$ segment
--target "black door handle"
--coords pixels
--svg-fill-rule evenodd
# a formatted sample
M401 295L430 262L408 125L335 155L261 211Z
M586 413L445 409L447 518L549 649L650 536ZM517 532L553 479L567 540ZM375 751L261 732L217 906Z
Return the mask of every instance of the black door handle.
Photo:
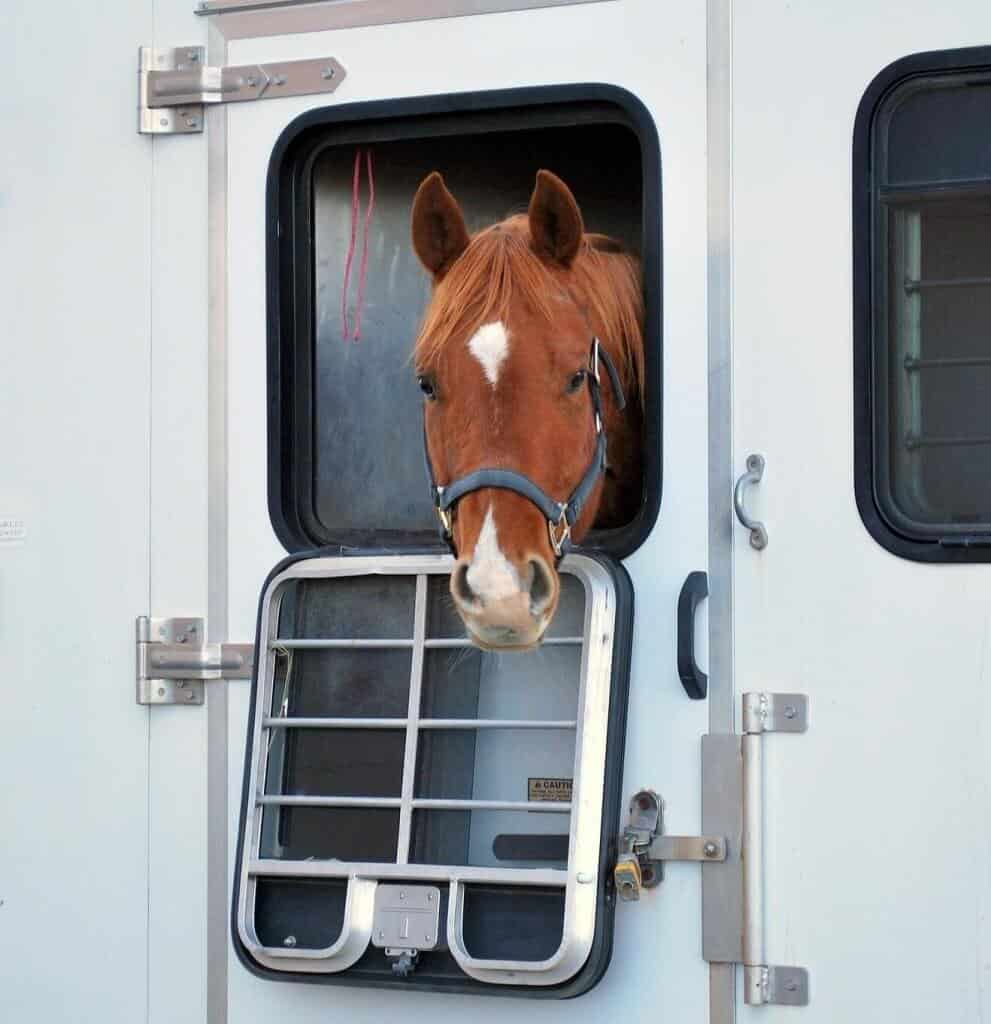
M677 656L678 672L686 693L693 700L705 699L707 695L707 675L699 669L695 658L694 629L696 611L698 606L708 595L708 587L707 574L703 571L693 571L687 577L679 594L677 615L678 619Z

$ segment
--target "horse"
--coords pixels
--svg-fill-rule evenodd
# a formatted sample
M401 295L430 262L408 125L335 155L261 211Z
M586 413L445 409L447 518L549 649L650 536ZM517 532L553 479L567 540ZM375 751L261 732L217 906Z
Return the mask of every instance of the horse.
M450 578L451 597L473 644L487 650L525 650L537 646L554 616L560 592L557 564L572 543L579 543L592 527L609 528L630 522L642 501L642 430L644 378L643 299L639 262L610 237L585 231L580 208L568 186L549 170L539 170L526 214L518 214L469 235L460 206L436 170L421 182L411 206L411 230L413 251L431 278L432 288L411 359L424 400L423 424L426 461L441 529L457 560Z

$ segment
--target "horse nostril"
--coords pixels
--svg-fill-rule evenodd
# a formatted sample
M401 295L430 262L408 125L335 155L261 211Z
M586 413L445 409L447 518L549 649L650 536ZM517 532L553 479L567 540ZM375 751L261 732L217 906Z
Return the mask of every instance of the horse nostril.
M452 576L451 587L453 595L458 602L467 605L472 605L478 602L478 597L472 589L468 580L468 564L460 563L456 568Z
M554 582L551 571L541 559L531 559L529 563L530 577L530 602L532 614L538 615L546 609L554 598Z

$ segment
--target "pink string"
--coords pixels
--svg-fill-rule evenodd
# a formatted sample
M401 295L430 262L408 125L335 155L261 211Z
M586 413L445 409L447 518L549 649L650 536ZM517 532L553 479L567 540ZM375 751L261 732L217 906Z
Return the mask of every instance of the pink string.
M346 255L341 304L342 337L345 341L349 339L350 334L347 310L347 299L352 263L356 245L357 227L359 208L360 160L360 150L356 150L353 171L351 212L350 239L349 247Z
M369 195L362 231L362 251L359 268L357 297L354 313L354 328L352 332L348 319L347 302L351 272L357 241L357 227L360 214L360 203L359 198L361 171L361 149L355 151L352 185L350 240L345 262L341 304L342 340L359 340L361 336L361 319L367 275L368 254L371 220L374 207L375 195L372 154L370 150L365 150Z
M356 341L360 339L361 323L367 272L370 226L375 200L375 194L372 152L366 149L366 161L369 193L363 228L363 238L355 316L355 325L353 337Z

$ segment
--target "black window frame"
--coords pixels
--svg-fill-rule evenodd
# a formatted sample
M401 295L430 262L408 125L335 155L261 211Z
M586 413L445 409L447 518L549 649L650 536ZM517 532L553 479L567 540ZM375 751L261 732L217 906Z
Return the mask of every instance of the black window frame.
M991 525L966 533L928 539L909 535L887 516L877 492L876 428L879 400L875 393L875 370L877 347L888 344L888 337L880 337L875 325L878 305L888 300L886 258L877 252L875 222L878 198L876 132L879 120L885 116L887 101L908 83L948 75L991 72L991 46L916 53L893 62L880 72L869 85L860 102L855 121L852 152L854 411L854 478L856 502L862 520L873 538L889 552L910 560L929 563L981 563L991 561Z
M473 116L560 107L601 104L618 108L640 143L643 190L641 267L644 285L645 405L643 423L644 463L644 499L633 521L617 529L593 532L580 547L622 559L636 550L650 534L659 513L662 491L662 324L662 288L661 157L657 130L649 111L635 95L619 87L601 84L532 87L349 104L310 111L292 121L278 139L269 162L266 195L266 270L268 345L268 499L270 520L278 538L288 552L333 548L446 549L438 537L418 532L387 530L374 524L363 530L322 531L313 512L312 477L312 300L306 300L311 286L313 244L310 197L307 179L314 154L326 144L327 131L338 133L342 142L431 136L430 120L464 115L468 131Z

